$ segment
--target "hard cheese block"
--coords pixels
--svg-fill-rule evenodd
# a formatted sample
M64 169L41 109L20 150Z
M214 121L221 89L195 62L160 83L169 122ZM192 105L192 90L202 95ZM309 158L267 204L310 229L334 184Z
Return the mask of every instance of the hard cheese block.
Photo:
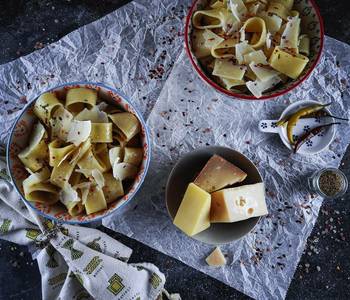
M206 261L209 266L213 266L216 267L226 265L226 260L224 256L219 247L216 247L214 251L206 258Z
M209 193L211 193L225 187L242 181L246 178L247 174L237 167L231 163L221 157L217 155L213 155L206 164L200 173L195 180L194 183L201 188Z
M212 199L211 204L210 221L214 223L223 222L235 222L251 218L268 214L265 200L264 185L263 183L259 183L255 184L221 190L216 192L211 195Z
M189 236L192 236L206 229L210 226L210 212L211 198L210 194L200 188L194 184L190 183L186 191L182 201L175 217L174 221L174 225L175 225Z

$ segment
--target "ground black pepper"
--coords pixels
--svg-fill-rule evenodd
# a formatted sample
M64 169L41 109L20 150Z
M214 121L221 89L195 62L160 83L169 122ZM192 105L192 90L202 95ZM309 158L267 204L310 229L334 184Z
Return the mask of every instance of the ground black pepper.
M330 196L334 196L340 192L341 192L344 182L343 184L343 179L341 175L335 172L331 171L325 171L320 175L319 180L319 185L320 189L325 195Z

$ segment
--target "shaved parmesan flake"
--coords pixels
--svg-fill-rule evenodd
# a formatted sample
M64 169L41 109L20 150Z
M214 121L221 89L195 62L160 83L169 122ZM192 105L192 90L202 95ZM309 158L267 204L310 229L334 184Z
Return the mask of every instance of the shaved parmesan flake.
M269 15L266 11L262 11L259 13L259 17L260 17L264 20L266 24L267 30L273 34L280 30L282 24L282 20L279 16L275 15Z
M80 199L76 190L72 188L72 186L68 183L66 183L59 193L59 199L63 204L67 206L73 202L80 202Z
M250 63L249 66L259 80L263 81L267 81L279 74L278 72L272 69L266 68L267 67L257 65L254 61Z
M106 102L102 101L101 102L97 104L97 107L102 111L104 111L108 106L108 104Z
M26 192L26 188L34 185L39 183L47 181L50 177L50 173L49 169L46 167L35 173L33 173L29 176L23 181L23 187L25 194Z
M117 179L121 180L121 181L128 178L133 178L137 174L138 168L135 166L131 164L122 162L123 163L119 163L116 161L113 165L113 176Z
M25 167L26 171L31 175L35 173L29 169L30 168Z
M256 14L264 8L264 5L262 3L258 2L257 2L251 5L250 6L248 10L249 10L249 14L252 16L258 15Z
M81 182L73 186L74 189L80 189L89 188L91 186L91 182Z
M35 147L38 145L44 136L46 132L44 126L39 122L34 126L31 138L28 146L21 151L18 156L21 158L22 157L26 157L33 149Z
M231 10L231 11L235 18L241 21L245 19L247 15L248 11L243 1L241 0L230 0L229 2L229 6Z
M238 18L237 18L230 12L226 9L220 9L220 17L222 24L223 29L226 33L228 32L232 32L233 28L235 30L239 28L240 22Z
M298 42L300 27L300 18L297 16L293 17L288 17L288 21L282 35L280 44L281 48L290 48L297 49L298 47Z
M246 66L235 65L232 60L228 59L215 59L215 63L213 72L212 73L213 75L225 78L238 80L242 80L247 68Z
M273 37L271 33L269 31L266 36L266 45L267 49L270 49L272 45L272 39Z
M242 64L244 61L244 55L249 53L255 51L248 43L247 41L244 41L240 43L235 45L236 54L236 58L239 64Z
M113 166L115 162L119 162L118 163L122 161L122 148L120 147L114 147L109 150L109 156L110 164Z
M89 110L86 108L79 113L79 114L75 116L75 120L84 121L90 120L93 123L108 123L108 117L106 113L100 110L98 106L94 106L93 108Z
M79 146L82 142L86 141L90 135L91 131L91 121L83 121L73 120L71 123L70 131L69 129L67 140L68 142L72 142L75 146Z
M81 196L82 204L85 205L89 192L91 185L91 183L89 182L83 182L74 186L75 189L80 189L81 193Z
M105 181L102 173L97 169L93 169L91 173L91 174L95 181L97 185L101 188L103 188L105 184Z
M254 51L244 55L244 62L245 64L249 64L254 61L255 63L262 64L268 64L267 59L263 51L261 50L257 50L259 51Z
M74 154L72 153L76 150L74 149L72 149L72 150L65 154L59 162L58 161L57 167L59 167L66 159L72 155Z
M211 30L205 29L203 36L205 40L204 45L205 43L205 47L210 48L211 48L221 43L224 39L217 35L213 32Z
M223 78L223 76L221 79L225 85L227 89L231 89L233 87L243 85L245 84L245 81L243 80L239 80Z
M92 176L92 170L90 169L79 168L79 169L74 170L78 173L81 173L82 174L87 178L91 176Z
M53 114L52 118L49 122L51 127L51 138L54 139L58 139L64 141L68 140L67 139L68 133L71 126L71 123L73 119L73 115L67 110L62 106L58 107Z
M255 97L259 98L261 97L263 92L273 87L282 80L279 78L281 77L277 76L270 79L271 80L263 81L258 80L254 81L250 81L246 82L246 85L247 87L252 93Z
M245 29L243 26L239 31L240 38L240 42L244 42L246 38L245 37Z
M70 164L76 164L83 156L89 149L91 146L91 144L90 139L87 139L84 143L80 145L78 149L76 149L74 154L71 159Z

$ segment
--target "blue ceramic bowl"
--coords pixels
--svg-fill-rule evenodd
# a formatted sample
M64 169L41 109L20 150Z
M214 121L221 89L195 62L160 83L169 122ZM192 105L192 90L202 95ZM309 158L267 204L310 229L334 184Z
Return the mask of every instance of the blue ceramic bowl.
M22 199L24 201L41 215L52 220L66 223L77 224L88 223L98 221L114 212L118 211L124 206L131 201L141 186L144 180L148 170L151 156L149 133L145 122L142 116L123 93L119 90L100 83L86 82L74 82L58 86L49 90L58 94L65 94L68 89L79 87L83 87L95 89L98 91L99 98L124 110L133 113L139 120L141 127L140 135L142 144L144 151L144 156L137 175L134 181L126 194L115 202L109 203L107 209L99 212L88 215L86 213L76 216L71 216L65 207L59 203L50 206L46 204L27 201L24 196L22 185L23 180L28 176L28 173L17 156L20 151L28 145L28 139L34 123L37 119L33 112L34 103L37 98L31 100L24 108L16 120L11 130L9 140L7 146L7 163L10 176L15 187Z

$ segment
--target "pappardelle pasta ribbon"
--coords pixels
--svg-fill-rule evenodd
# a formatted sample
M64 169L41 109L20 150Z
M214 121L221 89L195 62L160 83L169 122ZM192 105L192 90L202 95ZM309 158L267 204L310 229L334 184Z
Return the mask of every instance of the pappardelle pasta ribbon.
M168 294L164 289L165 277L155 265L148 263L128 263L132 250L100 231L92 228L83 227L64 224L56 224L37 215L31 208L24 205L10 183L0 178L0 221L1 227L0 238L20 244L30 246L34 253L33 255L37 260L42 279L42 299L73 299L77 298L106 300L111 299L163 299L167 299ZM172 299L181 299L176 294Z
M17 155L29 174L22 184L25 198L29 201L52 205L61 202L72 217L81 214L91 214L108 208L109 203L119 200L130 188L132 181L136 176L143 158L143 151L139 134L141 130L139 120L134 114L103 100L97 89L77 87L58 93L47 92L42 95L34 102L34 114L38 117L38 121L34 124L33 133L29 138L29 145ZM120 149L117 162L109 153L117 148Z
M193 29L191 35L191 40L193 52L206 73L216 82L229 90L240 92L250 92L257 98L261 97L263 93L273 89L278 85L297 78L301 75L309 61L308 56L310 52L310 38L305 34L301 34L301 20L299 12L294 8L294 0L250 0L246 1L238 0L210 1L204 9L195 11L192 17ZM278 52L277 61L275 56L276 50Z

